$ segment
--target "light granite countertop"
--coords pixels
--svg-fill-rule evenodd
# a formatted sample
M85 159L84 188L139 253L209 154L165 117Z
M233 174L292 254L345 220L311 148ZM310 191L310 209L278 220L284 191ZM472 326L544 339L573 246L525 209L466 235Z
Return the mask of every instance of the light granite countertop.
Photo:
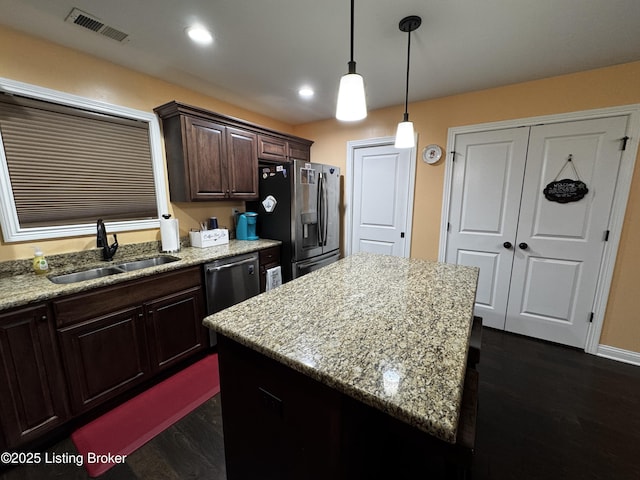
M130 260L147 258L160 255L179 257L178 261L144 269L112 275L96 279L69 284L56 284L50 281L46 275L36 275L30 268L30 261L21 260L0 264L0 311L37 302L46 301L60 296L89 290L130 280L200 264L223 258L252 252L279 245L280 241L261 239L253 241L230 240L228 244L205 248L183 247L179 252L164 254L159 252L159 242L131 245L122 245L112 262L99 261L100 250L96 249L76 253L47 256L51 275L71 272L89 268L107 266L111 263L120 263Z
M412 259L370 254L356 254L208 317L203 321L206 326L232 339L373 407L377 408L447 442L454 443L465 375L467 351L472 322L478 272L476 268Z

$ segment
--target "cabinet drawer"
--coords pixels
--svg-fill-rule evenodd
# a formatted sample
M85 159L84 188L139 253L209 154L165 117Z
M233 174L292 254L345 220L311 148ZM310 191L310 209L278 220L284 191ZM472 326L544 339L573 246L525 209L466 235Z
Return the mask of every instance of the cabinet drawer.
M280 246L275 246L277 247L272 247L259 251L259 261L260 265L264 265L273 263L278 264L280 263Z
M135 305L139 305L147 301L182 290L201 285L201 274L199 266L187 268L142 278L125 282L107 287L104 287L52 301L57 326L61 327L110 313L119 309Z

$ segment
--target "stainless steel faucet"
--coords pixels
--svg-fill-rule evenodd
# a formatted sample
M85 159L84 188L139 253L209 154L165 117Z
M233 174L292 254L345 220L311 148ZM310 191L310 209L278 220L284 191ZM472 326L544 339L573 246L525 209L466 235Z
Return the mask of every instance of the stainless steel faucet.
M116 252L118 248L117 235L113 234L114 239L114 243L110 246L108 243L106 228L102 219L97 219L97 247L102 248L103 256L103 261L111 261Z

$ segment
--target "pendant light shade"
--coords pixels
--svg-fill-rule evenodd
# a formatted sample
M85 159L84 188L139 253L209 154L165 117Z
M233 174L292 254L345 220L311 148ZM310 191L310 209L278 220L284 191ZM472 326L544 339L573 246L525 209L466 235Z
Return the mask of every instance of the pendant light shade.
M408 106L409 73L410 69L410 50L411 32L417 29L421 24L421 18L418 16L409 16L402 19L399 24L399 29L404 32L408 32L408 45L406 79L405 102L405 109L403 117L403 121L399 123L396 131L395 148L411 148L415 147L415 136L413 123L409 121Z
M415 134L413 124L414 123L407 120L402 122L398 123L395 140L394 148L411 148L415 147Z
M353 59L354 29L354 0L351 0L351 18L350 41L350 60L348 63L348 73L341 78L339 86L338 97L336 112L336 119L344 121L355 121L363 119L367 116L367 110L363 77L356 73L356 64Z

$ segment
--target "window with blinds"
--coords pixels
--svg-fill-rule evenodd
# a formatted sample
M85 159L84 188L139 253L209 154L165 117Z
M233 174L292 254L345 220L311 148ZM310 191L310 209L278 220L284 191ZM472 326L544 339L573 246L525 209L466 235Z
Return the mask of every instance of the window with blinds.
M95 115L90 112L23 97L1 95L0 100L0 129L19 222L23 227L32 227L89 222L101 218L105 220L132 220L157 216L152 165L150 153L148 124L104 115Z
M14 211L3 213L3 220L12 216L18 228L12 228L3 221L3 234L5 241L13 241L7 230L30 232L29 238L48 238L84 233L65 233L66 227L77 225L91 225L94 230L97 218L112 223L111 231L144 228L135 222L157 222L159 212L158 197L158 185L165 182L156 178L158 170L154 164L152 138L149 119L139 119L89 109L21 95L0 93L0 135L4 170L8 177L2 185L8 185L12 192L4 192L2 198L10 200ZM50 233L41 237L37 236L38 231ZM125 228L128 222L134 226Z

